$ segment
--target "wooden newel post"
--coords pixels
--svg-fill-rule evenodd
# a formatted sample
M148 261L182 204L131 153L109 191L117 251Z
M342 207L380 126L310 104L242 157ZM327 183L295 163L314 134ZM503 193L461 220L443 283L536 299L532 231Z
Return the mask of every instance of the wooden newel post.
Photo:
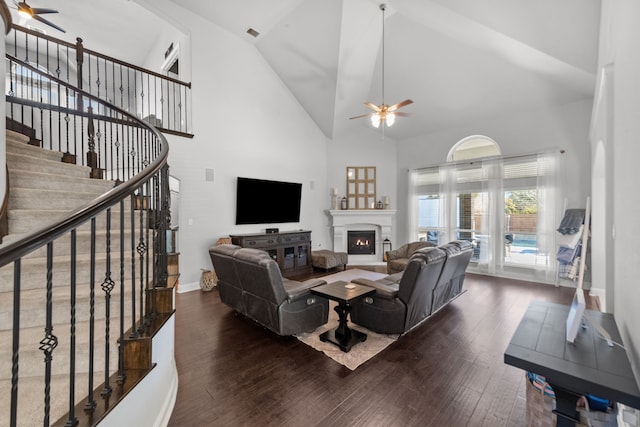
M98 156L95 150L95 132L93 120L93 109L90 105L88 108L88 126L87 124L88 140L87 165L91 168L90 176L91 178L102 179L102 172L99 167L98 160Z
M84 42L79 36L76 40L76 50L77 72L77 87L82 90L83 86L83 66L84 50L82 42ZM83 111L83 98L78 92L76 96L77 101L76 105L78 111Z

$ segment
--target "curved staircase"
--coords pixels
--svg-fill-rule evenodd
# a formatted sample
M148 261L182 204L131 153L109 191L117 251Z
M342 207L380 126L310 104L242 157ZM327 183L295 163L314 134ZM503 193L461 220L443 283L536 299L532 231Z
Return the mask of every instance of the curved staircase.
M108 417L119 419L118 424L140 425L164 418L174 399L177 377L173 355L173 288L177 281L177 255L167 252L167 232L170 221L168 158L168 144L160 132L144 121L90 93L96 89L87 84L88 92L43 70L38 61L22 60L16 56L36 46L52 43L68 49L76 46L14 26L12 30L24 32L24 38L11 36L5 40L26 43L6 56L8 91L6 109L8 128L29 130L29 137L7 129L6 138L6 160L8 172L8 203L0 208L9 232L0 243L0 425L96 425ZM154 401L143 402L142 407L156 412L118 410L124 401L145 383L156 393ZM103 62L114 60L83 49L80 44L77 57L80 66L84 57ZM167 342L166 354L153 353L152 344L158 335ZM59 52L57 47L40 51ZM144 73L136 66L131 72ZM118 62L122 79L123 63ZM84 79L78 66L80 83Z
M7 130L7 162L10 183L8 213L10 235L4 236L2 247L20 239L31 231L44 228L79 207L90 202L114 187L114 181L89 179L90 167L60 162L63 154L28 145L29 137ZM42 302L46 297L47 267L46 246L23 257L21 264L22 270L20 312L20 371L24 373L20 378L18 417L24 425L41 425L44 411L44 400L30 398L41 393L44 371L42 367L43 353L39 348L46 322L46 312L42 310ZM68 335L58 334L58 330L68 331L71 306L68 285L70 281L69 259L71 251L70 241L66 239L54 245L52 263L53 303L56 309L53 313L53 332L59 339L53 360L51 388L54 393L65 394L69 384L69 366L70 344ZM86 353L77 357L76 380L78 389L88 382L89 362L86 352L89 347L90 312L91 236L88 224L77 229L76 254L76 346ZM0 407L0 414L9 413L11 382L11 356L13 293L13 264L0 268L0 343ZM106 251L104 236L96 240L95 269L105 271ZM100 384L105 377L104 352L96 352L93 375L95 384ZM68 410L68 401L54 400L49 413L52 420L61 419ZM93 308L94 322L104 322L105 316L104 298L97 298ZM111 372L118 369L118 346L111 346L109 360ZM100 335L94 337L93 346L105 348L105 337ZM112 214L112 226L119 228L119 207ZM104 229L106 214L96 217L96 227ZM110 298L119 298L119 288L114 288ZM119 324L119 317L111 315L110 322ZM124 253L126 262L131 263L131 253ZM125 313L125 324L130 324L132 318ZM130 209L125 209L124 219L130 218ZM125 304L131 304L131 295L126 295ZM85 396L80 394L76 404ZM112 252L111 256L119 256L118 252ZM119 246L117 239L112 245Z

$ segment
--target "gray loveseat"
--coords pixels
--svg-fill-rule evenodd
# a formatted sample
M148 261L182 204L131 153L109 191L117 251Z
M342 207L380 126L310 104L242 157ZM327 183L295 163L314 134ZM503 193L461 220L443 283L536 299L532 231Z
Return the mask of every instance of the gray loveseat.
M265 251L226 244L209 248L209 253L218 278L217 284L221 300L238 312L250 318L279 335L285 336L311 331L327 322L329 305L327 299L310 294L310 288L327 283L321 279L312 279L302 282L283 278L277 264Z
M455 241L438 247L425 247L414 252L411 256L404 272L396 273L375 281L364 279L356 279L352 282L374 287L377 292L371 297L367 297L353 304L351 315L351 321L375 332L389 334L403 334L434 313L459 295L462 291L465 272L473 251L471 243L464 241Z

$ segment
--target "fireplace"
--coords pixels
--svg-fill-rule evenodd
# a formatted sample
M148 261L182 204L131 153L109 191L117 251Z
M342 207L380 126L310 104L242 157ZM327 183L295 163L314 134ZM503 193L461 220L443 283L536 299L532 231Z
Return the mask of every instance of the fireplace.
M348 231L348 246L347 250L348 254L357 255L373 255L376 253L375 248L376 244L375 240L376 230L358 230L356 231Z

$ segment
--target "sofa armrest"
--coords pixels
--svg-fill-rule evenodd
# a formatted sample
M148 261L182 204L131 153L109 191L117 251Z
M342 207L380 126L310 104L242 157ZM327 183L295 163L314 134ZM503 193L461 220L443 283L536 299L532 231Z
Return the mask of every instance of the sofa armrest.
M390 299L396 297L398 292L399 288L398 284L392 282L388 283L389 284L379 281L374 281L367 279L362 278L358 278L351 281L351 282L362 285L374 288L376 289L376 294Z
M310 279L303 282L283 278L283 285L288 298L290 299L294 299L300 296L308 293L311 288L322 285L327 283L325 280L316 278L317 279Z
M404 274L404 271L400 272L399 272L388 275L383 278L378 280L378 282L388 284L399 284Z

